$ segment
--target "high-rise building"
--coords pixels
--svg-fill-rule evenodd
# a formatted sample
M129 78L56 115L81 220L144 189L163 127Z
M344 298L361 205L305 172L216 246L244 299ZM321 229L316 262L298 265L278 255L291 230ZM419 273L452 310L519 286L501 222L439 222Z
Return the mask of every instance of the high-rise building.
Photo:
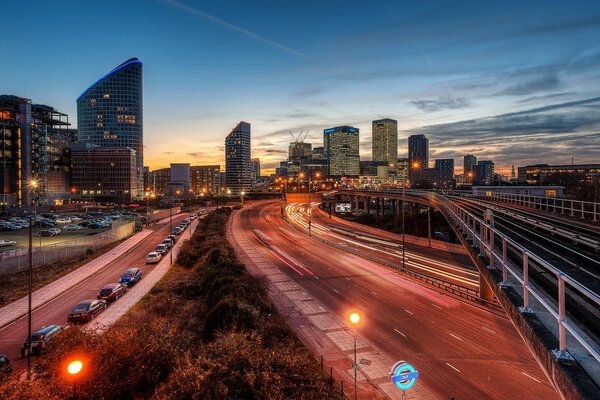
M396 163L398 156L398 137L397 120L389 119L384 119L372 121L372 160L376 162L385 162L390 165Z
M441 188L450 189L454 187L454 159L435 159L435 169L437 170L437 174L436 187Z
M204 196L216 194L219 187L220 177L220 165L209 165L205 166L191 166L191 178L192 190L195 194Z
M143 102L142 63L136 58L131 58L118 66L85 90L77 99L77 104L79 139L80 143L90 143L102 147L117 148L128 147L136 151L136 160L137 190L140 196L144 194L143 173Z
M359 129L348 126L341 126L324 130L324 152L328 161L329 169L329 175L335 177L358 177L360 173L359 142Z
M238 195L243 191L249 190L252 186L251 138L251 126L248 122L241 121L230 133L225 140L225 164L226 162L225 180L226 190L231 190L231 194Z
M326 160L326 157L324 151L324 147L314 147L312 151L312 159L317 160Z
M297 161L305 159L310 158L312 154L312 143L305 143L301 141L290 142L288 149L288 159L291 161Z
M398 158L397 160L396 169L396 173L399 179L403 184L407 183L409 179L408 174L408 169L409 164L408 162L408 158Z
M261 176L261 170L260 159L258 158L252 158L252 180L253 184L260 180Z
M477 157L473 155L469 154L464 156L463 161L463 166L465 178L466 183L468 184L472 183L473 174L474 168L477 164Z
M425 135L421 134L417 135L411 135L408 139L408 149L409 171L409 178L412 182L418 174L428 168L429 160L429 142Z
M80 143L72 146L71 152L73 196L77 198L104 201L127 202L136 197L137 191L136 155L134 150L128 147L116 148L103 148L90 144Z
M143 169L143 174L144 194L148 193L153 191L153 174L150 170L148 166L144 166Z
M70 145L77 140L77 131L69 128L68 116L49 106L32 103L30 99L3 94L0 98L0 151L2 156L0 167L0 203L5 206L28 205L33 201L39 204L54 203L58 204L70 195ZM31 179L38 183L34 189L29 186Z
M171 167L167 168L164 168L153 171L154 182L153 182L154 192L159 195L164 195L167 186L171 179Z
M190 163L171 163L170 183L180 186L185 190L189 190L191 186L190 171Z
M492 185L495 179L494 166L494 162L487 160L480 160L474 167L473 172L472 185Z

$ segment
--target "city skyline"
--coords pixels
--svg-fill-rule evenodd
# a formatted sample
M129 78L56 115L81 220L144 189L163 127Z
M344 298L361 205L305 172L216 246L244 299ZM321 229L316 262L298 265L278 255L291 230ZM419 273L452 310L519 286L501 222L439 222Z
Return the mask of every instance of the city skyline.
M33 99L67 113L73 126L77 125L75 101L81 90L124 60L135 56L144 61L145 158L152 169L164 167L174 160L196 164L224 164L223 137L238 120L248 120L254 127L252 157L259 157L265 175L286 157L290 130L311 129L307 142L321 147L320 133L328 127L346 125L361 129L360 159L371 159L371 122L384 117L398 120L399 157L406 157L408 135L424 133L431 141L431 158L453 158L460 174L465 153L495 161L497 172L509 175L512 164L520 166L542 162L556 164L589 163L600 150L600 117L592 111L600 102L600 94L594 82L598 82L600 6L583 2L567 5L560 2L543 2L543 8L510 2L498 6L467 3L454 7L436 2L399 6L382 2L370 8L355 2L344 6L308 4L197 4L190 1L167 0L119 4L119 13L105 3L83 4L67 1L52 5L37 1L28 6L27 18L23 18L24 5L6 4L7 13L13 15L4 28L18 31L26 43L50 28L70 56L50 58L49 48L40 50L44 63L2 65L2 75L8 77L2 92ZM114 26L128 26L127 32L90 28L109 16ZM333 18L344 18L348 23L333 30L311 28L326 25ZM69 19L69 24L49 24L59 14ZM230 62L232 53L244 60L242 74L238 62ZM25 57L28 48L18 49L15 57Z

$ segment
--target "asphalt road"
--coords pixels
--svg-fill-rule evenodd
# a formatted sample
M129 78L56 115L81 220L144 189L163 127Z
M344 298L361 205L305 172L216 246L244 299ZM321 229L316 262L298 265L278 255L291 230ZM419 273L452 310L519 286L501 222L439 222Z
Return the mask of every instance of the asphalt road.
M168 220L166 223L152 226L153 233L143 240L136 246L109 265L63 294L59 294L51 301L34 310L32 314L32 327L33 331L45 325L52 324L63 325L67 323L67 316L71 309L82 300L95 299L100 289L107 283L118 282L121 273L128 268L135 267L141 268L144 275L156 264L145 265L145 256L151 251L169 235L170 229ZM0 353L6 354L11 361L15 370L19 370L26 367L26 359L20 357L20 348L27 336L27 318L26 316L0 330ZM173 217L173 227L188 216L188 213ZM189 235L187 228L180 236ZM31 363L35 363L35 355Z
M374 346L393 359L409 361L420 370L420 384L425 385L441 399L517 399L552 399L558 396L509 320L409 282L396 272L379 264L311 239L290 226L280 218L278 204L252 206L242 214L242 229L253 245L282 271L325 307L343 320L350 309L359 309L363 311L365 323L360 327L360 334ZM428 254L424 251L421 257L428 258Z

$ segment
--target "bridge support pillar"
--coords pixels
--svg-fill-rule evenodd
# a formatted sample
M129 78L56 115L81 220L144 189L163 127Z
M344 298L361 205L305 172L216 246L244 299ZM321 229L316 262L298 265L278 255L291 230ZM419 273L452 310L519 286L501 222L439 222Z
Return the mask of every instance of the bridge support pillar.
M379 217L380 215L380 206L379 197L375 197L376 209L376 216Z
M353 212L357 214L358 214L359 208L359 200L358 196L354 196L354 208Z
M493 291L491 287L484 279L480 273L479 276L479 296L481 299L489 301L493 301L494 297L494 295Z

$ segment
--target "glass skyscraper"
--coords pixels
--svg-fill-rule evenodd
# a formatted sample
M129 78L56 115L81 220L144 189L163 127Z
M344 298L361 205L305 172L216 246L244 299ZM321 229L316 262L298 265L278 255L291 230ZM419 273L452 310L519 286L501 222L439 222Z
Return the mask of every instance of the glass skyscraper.
M329 175L335 177L358 177L360 172L359 145L359 129L348 126L341 126L324 130L324 150L328 163L328 167Z
M238 195L243 191L249 190L252 186L252 172L251 149L251 127L249 123L241 121L230 133L226 138L225 143L225 160L226 164L225 179L226 188L231 190L232 194Z
M398 153L398 136L397 121L392 119L387 118L384 119L372 121L372 160L376 162L384 162L391 165L397 163Z
M77 100L79 142L84 143L90 143L102 147L117 148L128 147L136 151L136 171L137 193L131 194L133 198L144 194L143 179L143 106L142 64L137 58L131 58L118 66L85 90Z

